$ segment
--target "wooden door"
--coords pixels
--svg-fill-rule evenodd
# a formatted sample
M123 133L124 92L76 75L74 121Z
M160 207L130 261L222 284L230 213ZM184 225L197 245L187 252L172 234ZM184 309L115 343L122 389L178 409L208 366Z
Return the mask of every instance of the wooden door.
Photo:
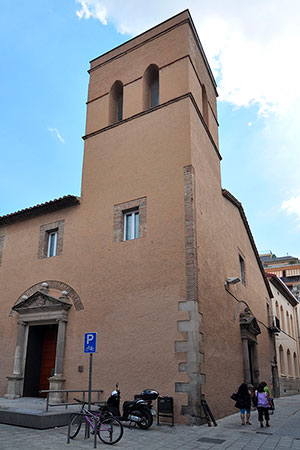
M43 330L43 338L42 351L41 364L40 381L39 390L49 390L49 383L48 378L54 375L55 363L56 354L57 332L57 326L48 326L50 327L45 326ZM40 394L41 397L46 397L46 394Z

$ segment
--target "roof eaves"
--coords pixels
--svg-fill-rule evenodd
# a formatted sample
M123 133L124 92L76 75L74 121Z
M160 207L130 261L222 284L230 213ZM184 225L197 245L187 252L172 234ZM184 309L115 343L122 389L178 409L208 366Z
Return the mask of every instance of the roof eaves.
M266 273L267 278L271 281L274 286L276 287L293 306L296 306L299 302L297 299L292 293L285 283L275 274Z
M75 196L71 195L67 195L60 198L56 199L40 204L12 213L6 215L0 216L0 227L1 227L15 223L33 218L34 217L50 213L57 210L73 206L80 204L80 197Z
M239 209L240 214L245 227L252 247L259 267L265 283L268 292L270 296L270 298L273 298L273 294L271 289L267 278L261 261L259 255L251 230L249 225L242 205L228 190L222 188L222 192L223 196Z
M294 260L298 260L298 258L297 257L289 256L284 256L282 257L270 258L267 260L265 261L270 262L285 261Z

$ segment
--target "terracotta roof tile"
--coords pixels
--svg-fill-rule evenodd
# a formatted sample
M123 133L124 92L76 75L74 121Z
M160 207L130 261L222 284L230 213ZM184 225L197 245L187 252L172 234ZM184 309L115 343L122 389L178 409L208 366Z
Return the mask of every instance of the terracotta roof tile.
M6 215L0 216L0 227L15 223L21 221L33 218L34 217L45 214L64 208L80 204L80 197L75 196L71 195L67 195L60 198L56 199L40 204L12 213Z

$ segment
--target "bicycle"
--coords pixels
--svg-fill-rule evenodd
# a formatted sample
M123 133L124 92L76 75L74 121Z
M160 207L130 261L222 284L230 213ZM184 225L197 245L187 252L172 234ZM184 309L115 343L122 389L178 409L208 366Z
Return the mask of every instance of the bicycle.
M87 423L92 430L92 433L95 433L95 428L94 423L96 423L96 430L97 434L101 441L107 444L112 445L118 442L122 438L123 434L123 426L120 421L111 414L108 410L106 406L100 406L98 411L89 411L85 406L86 402L74 398L74 400L82 404L80 412L72 414L70 418L70 438L73 439L77 436L80 430L81 426L83 422Z

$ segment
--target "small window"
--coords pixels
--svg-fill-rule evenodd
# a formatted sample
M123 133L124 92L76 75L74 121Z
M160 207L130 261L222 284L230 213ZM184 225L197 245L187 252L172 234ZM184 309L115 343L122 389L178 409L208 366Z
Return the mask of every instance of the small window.
M48 235L48 240L47 257L49 257L56 256L57 248L57 237L58 231L56 230L54 230L47 233Z
M291 354L289 349L287 350L287 354L288 370L288 374L291 378L293 375L292 365L291 358Z
M207 126L208 126L209 115L208 108L208 101L206 89L204 85L202 85L202 112L204 120Z
M280 344L279 349L279 353L280 369L280 373L284 375L285 374L285 370L284 355L283 348Z
M155 77L152 81L151 85L150 86L150 107L153 107L158 105L159 103L159 82L158 77Z
M246 283L245 282L245 262L243 258L242 258L240 254L239 256L239 260L240 272L240 278L242 282L245 286Z
M146 110L155 106L159 105L159 68L155 64L151 64L146 70L143 77L144 91L144 109Z
M281 327L281 330L284 330L285 328L284 313L282 305L280 308Z
M142 197L137 199L132 200L114 205L114 213L113 234L113 238L114 242L121 242L139 238L146 237L147 232L146 228L147 204L147 197Z
M279 320L280 318L279 309L279 305L277 301L276 300L275 306L276 312L276 316Z
M139 211L137 208L136 210L128 212L124 212L124 241L135 239L139 238Z
M291 335L290 324L289 318L289 314L287 310L286 312L286 322L287 326L286 327L286 331L287 331L289 335Z
M119 122L123 120L123 85L121 81L117 80L113 85L110 91L109 112L109 120L110 124L113 124Z
M294 337L295 337L294 328L293 319L292 315L290 315L291 327L291 336Z
M120 121L123 119L123 95L121 95L117 101L117 120Z
M54 256L58 256L62 255L63 249L64 224L63 219L52 223L44 224L40 226L39 240L38 249L38 259L48 258Z

